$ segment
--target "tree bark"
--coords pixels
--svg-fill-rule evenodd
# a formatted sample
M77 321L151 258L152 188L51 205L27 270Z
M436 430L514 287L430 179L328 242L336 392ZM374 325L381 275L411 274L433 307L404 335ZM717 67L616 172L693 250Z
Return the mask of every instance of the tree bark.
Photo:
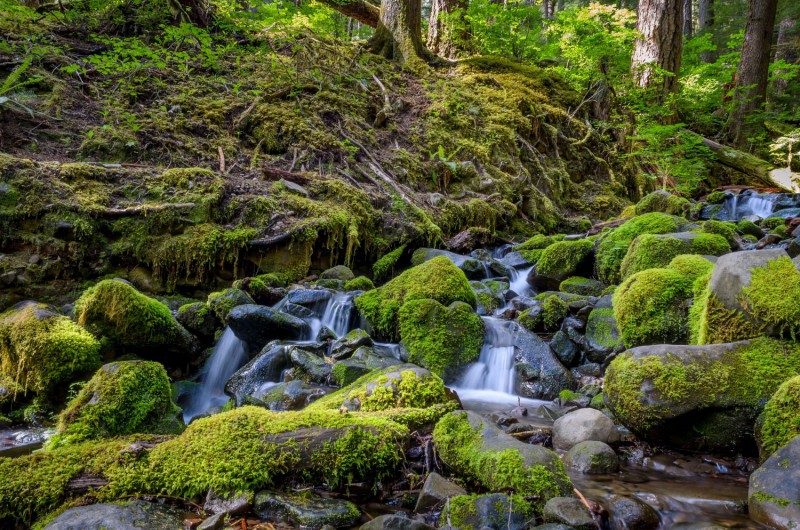
M432 0L427 39L427 47L434 54L447 58L454 58L459 52L459 44L468 39L468 35L464 28L455 28L447 24L447 18L453 14L458 9L467 9L469 0ZM460 20L459 23L466 24L466 20Z
M750 0L744 42L737 74L735 93L736 108L731 117L729 135L733 145L741 148L748 143L748 138L759 129L759 113L763 108L766 98L771 42L776 18L777 0Z
M380 9L374 5L365 0L316 0L326 5L347 16L373 28L377 28L380 18Z
M683 13L683 0L640 0L638 8L638 17L636 29L642 37L636 40L632 61L632 73L638 87L656 90L656 103L663 103L668 95L677 91L678 85L678 75L681 64Z
M699 0L698 7L698 34L710 34L714 37L715 12L714 9L714 0ZM716 51L703 51L700 56L700 60L705 63L713 63L716 59Z
M684 0L683 5L683 34L686 40L693 38L693 25L692 0Z
M404 63L413 62L427 56L428 53L423 44L421 34L421 0L381 0L380 18L369 46L374 53Z

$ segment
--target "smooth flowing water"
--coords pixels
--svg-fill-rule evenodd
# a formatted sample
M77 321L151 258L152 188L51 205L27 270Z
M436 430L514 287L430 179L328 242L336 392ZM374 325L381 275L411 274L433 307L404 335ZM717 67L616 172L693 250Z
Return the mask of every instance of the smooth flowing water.
M781 194L742 193L729 196L725 199L725 208L731 219L739 220L744 217L754 215L763 219L771 216L775 209L776 203L781 197Z
M354 308L354 293L335 293L328 302L321 319L322 326L329 327L339 338L351 330L351 324Z
M492 317L483 317L486 333L483 346L478 361L470 366L455 386L459 391L466 390L475 390L499 392L509 394L513 393L515 378L513 369L514 359L514 338L510 328L511 322Z
M532 266L521 271L510 267L510 275L511 275L509 288L515 293L520 296L527 296L532 294L532 290L527 281L528 276L534 267Z
M204 367L199 388L194 392L184 410L184 420L187 424L192 418L205 412L214 407L224 405L229 399L224 392L225 383L247 360L242 341L238 339L230 328L226 328L215 346L212 354Z

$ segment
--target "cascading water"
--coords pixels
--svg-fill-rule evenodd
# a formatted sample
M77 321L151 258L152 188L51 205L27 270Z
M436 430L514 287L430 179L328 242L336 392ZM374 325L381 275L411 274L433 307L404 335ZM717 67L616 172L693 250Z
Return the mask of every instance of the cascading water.
M533 266L521 271L510 267L510 275L511 275L509 288L515 293L520 296L526 296L532 293L531 288L527 281L529 275L533 268Z
M782 196L782 194L741 193L727 196L724 205L725 211L730 219L737 221L747 216L755 215L763 219L771 217L775 210L776 204Z
M483 346L478 361L470 366L455 386L462 390L485 390L510 394L514 391L515 376L513 368L514 362L514 336L510 329L512 323L492 317L483 317L486 329L486 333Z
M328 302L321 320L321 325L329 328L339 337L345 335L350 329L354 305L354 293L335 293Z
M193 394L188 404L184 409L184 420L187 424L191 419L205 412L214 407L224 405L230 399L224 393L224 387L229 378L248 360L242 341L238 339L230 328L226 328L221 336L203 370L200 386Z

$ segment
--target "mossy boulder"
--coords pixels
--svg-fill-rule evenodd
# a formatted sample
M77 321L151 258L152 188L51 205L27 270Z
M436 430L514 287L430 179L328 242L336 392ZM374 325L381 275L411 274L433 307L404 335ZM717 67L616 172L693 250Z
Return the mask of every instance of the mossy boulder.
M764 334L781 337L796 337L800 328L800 310L795 302L800 293L800 274L795 265L783 249L764 249L766 250L736 252L720 257L711 272L697 279L694 286L694 299L690 313L691 341L696 344L707 344L727 342L751 338Z
M519 316L517 320L519 324L530 331L539 332L551 332L557 330L563 320L569 313L569 304L556 294L549 294L541 300L537 300L533 306L523 311Z
M501 528L505 530L522 530L530 528L531 520L535 517L535 513L531 506L522 495L516 495L510 496L504 493L490 493L482 495L460 495L450 498L448 508L449 512L447 515L450 522L450 526L462 530L481 530L485 528Z
M619 460L616 454L612 448L604 442L592 440L587 440L574 445L567 453L564 459L566 467L584 474L606 474L613 473L619 470Z
M236 336L244 342L246 350L250 356L259 351L272 340L297 340L308 337L310 333L310 328L307 322L299 318L266 306L246 304L234 308L228 315L228 324Z
M253 298L246 292L240 289L233 288L229 288L222 291L216 292L209 294L207 301L209 307L218 319L222 322L226 322L229 313L236 307L247 304L255 304Z
M666 441L679 447L712 450L733 450L753 446L753 427L756 417L777 386L800 372L800 345L767 338L752 341L702 346L659 345L638 347L625 352L612 361L606 372L604 393L614 414L626 427L650 440ZM722 416L728 425L724 436L719 436Z
M514 247L514 251L525 251L541 249L542 250L556 242L554 238L552 237L541 234L536 234L524 242Z
M733 250L738 250L740 247L742 242L737 230L737 223L719 221L711 219L702 224L702 233L722 235Z
M350 410L368 412L385 412L396 421L411 425L432 425L443 415L453 410L459 405L457 397L447 388L439 377L425 369L412 364L404 364L373 371L345 387L320 399L309 406L307 410Z
M666 267L672 259L682 254L693 254L717 256L730 252L730 246L723 236L715 234L702 234L685 232L672 234L645 234L635 238L622 262L620 272L623 279L643 270Z
M407 302L401 308L398 315L401 341L409 353L409 361L422 366L443 378L452 375L460 368L478 359L484 340L484 327L483 322L470 305L460 301L454 302L447 307L433 299L420 299Z
M174 530L182 527L184 517L180 510L168 504L136 500L131 502L104 503L73 507L60 514L44 527L44 530L73 530L77 528L84 530L114 530L118 529L135 530Z
M13 395L20 394L49 395L63 392L69 383L97 369L101 365L100 344L94 336L65 316L61 315L46 305L28 301L20 303L0 315L0 368L3 384Z
M600 296L605 288L603 284L597 280L577 276L573 276L561 282L559 286L559 291L585 296Z
M643 234L660 234L675 233L679 227L680 219L660 212L651 212L628 220L623 224L607 233L600 241L597 247L596 256L596 270L598 279L609 286L619 284L621 280L620 269L622 262L632 242L639 236Z
M665 190L657 190L643 197L635 206L635 214L640 215L652 212L659 212L672 215L681 216L685 216L689 211L691 207L691 203L688 199L674 195Z
M563 281L572 276L579 276L588 274L592 271L594 246L592 241L585 239L570 241L560 241L553 244L544 249L529 277L528 283L541 290L557 290Z
M750 518L754 521L770 528L778 528L782 530L790 530L796 528L800 522L800 453L800 437L795 437L786 445L775 452L757 469L750 475L748 497L748 510Z
M359 276L348 281L343 285L343 290L348 292L355 291L368 291L374 289L375 287L372 281L368 278L364 276Z
M259 490L291 483L327 484L333 489L341 489L354 482L364 482L367 487L374 487L395 474L402 462L409 435L408 428L379 413L347 413L325 410L275 413L258 407L246 406L193 421L182 434L168 440L151 435L139 435L78 444L11 459L0 459L0 520L13 521L26 526L68 502L85 494L85 489L74 489L73 479L89 476L99 481L91 498L104 501L155 492L181 498L204 496L211 490L220 495Z
M179 308L176 317L177 321L186 329L195 336L207 342L211 342L213 340L216 330L221 326L221 322L206 302L195 302L193 303L185 304Z
M659 343L680 343L688 341L688 310L693 291L693 281L672 269L649 269L633 275L623 282L615 292L613 298L614 315L625 345L629 347Z
M369 322L374 332L381 337L392 340L399 340L399 331L398 314L403 304L412 300L433 299L446 306L456 301L464 302L475 308L477 304L476 296L462 270L455 266L447 257L438 256L404 272L381 287L364 293L355 300L357 308Z
M373 265L373 277L376 282L385 280L387 278L391 278L394 274L395 268L405 252L405 244L380 257Z
M355 275L350 268L344 265L338 265L323 271L320 275L320 279L325 280L337 280L345 282L355 279Z
M495 280L486 280L481 282L475 281L469 282L475 292L477 300L477 312L481 315L490 315L505 304L504 294L509 288L509 283Z
M707 257L694 254L681 254L672 259L669 263L666 268L673 270L692 280L695 280L709 273L714 267L714 263Z
M554 452L543 447L520 442L504 432L493 423L472 412L456 412L445 416L438 422L434 430L434 442L440 457L461 478L489 491L511 490L528 498L533 498L533 505L539 513L544 503L551 498L566 494L573 489L562 462Z
M85 291L75 303L74 314L78 323L95 335L110 340L115 351L119 353L134 353L161 361L171 365L176 363L177 359L184 359L195 350L196 345L191 336L176 320L165 305L141 293L124 281L114 280L104 280Z
M760 421L758 436L759 447L762 460L767 458L777 450L784 446L800 434L800 377L794 377L784 382L770 399L765 408Z
M51 447L74 444L82 441L137 433L174 434L182 431L183 423L179 417L181 410L172 402L170 382L165 370L159 363L147 361L119 361L104 365L87 383L59 416L57 433L50 441Z
M611 295L606 295L594 308L589 315L585 331L585 346L587 358L592 362L605 363L611 354L621 351L623 343L614 313L611 300Z
M306 528L322 528L327 526L337 528L351 528L362 515L357 506L349 501L319 496L311 492L302 492L298 494L285 494L267 491L256 493L253 505L253 511L263 520L287 523L295 527Z

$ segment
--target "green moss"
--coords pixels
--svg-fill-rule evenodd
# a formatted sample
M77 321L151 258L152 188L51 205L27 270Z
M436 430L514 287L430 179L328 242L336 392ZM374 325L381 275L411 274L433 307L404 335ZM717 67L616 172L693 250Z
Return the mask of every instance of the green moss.
M676 218L662 213L652 212L634 218L629 220L603 237L598 246L596 268L599 279L608 285L617 284L621 281L620 268L623 260L633 240L643 234L662 234L673 233L679 228Z
M703 225L702 229L704 233L713 234L717 234L723 236L728 243L730 247L738 248L737 226L735 223L725 222L714 220L708 220Z
M713 268L705 274L695 280L693 286L693 300L689 314L689 323L691 343L700 345L731 342L759 336L760 328L740 310L727 308L714 294L709 287Z
M558 398L564 403L573 400L578 399L583 395L579 393L568 389L560 391Z
M109 179L111 172L102 167L83 163L65 163L60 166L60 174L61 178L67 181L77 181L86 180L105 181Z
M477 299L464 273L447 258L440 256L406 271L381 287L364 293L356 299L357 308L367 319L378 334L386 338L395 340L399 339L398 314L403 304L412 300L433 299L445 305L458 301L464 302L475 308Z
M673 195L663 190L659 190L651 193L642 198L635 206L635 214L640 215L652 212L659 212L673 215L684 216L689 211L691 204L687 199Z
M714 268L714 263L699 255L693 254L681 254L672 259L669 263L666 268L677 272L694 281L698 278L707 274Z
M760 223L761 228L768 230L772 230L781 226L785 226L785 219L778 217L770 217L772 218L763 219Z
M231 310L240 305L251 304L255 303L253 299L243 290L234 288L229 288L222 291L212 293L208 295L207 302L209 307L220 321L226 322L227 317Z
M688 340L687 325L687 313L692 292L692 281L679 273L668 269L650 269L635 274L622 283L614 294L613 303L615 317L624 343L629 348L646 344L665 343L680 343Z
M740 220L736 225L736 229L739 234L744 235L748 235L756 238L756 241L764 236L763 232L756 224L751 221L747 220Z
M800 272L789 257L783 257L771 261L764 267L753 269L750 285L743 288L742 293L743 300L748 312L768 334L775 336L797 338L800 334L800 306L797 302L800 298Z
M727 195L724 191L716 191L707 195L706 202L710 204L719 204L723 203Z
M446 308L434 299L411 300L403 305L398 316L401 341L409 352L409 362L423 366L441 377L446 377L465 365L478 359L484 340L484 328L483 321L467 303L455 302Z
M552 237L541 234L537 234L524 242L514 247L514 251L522 251L542 249L542 250L553 244L555 241Z
M66 317L59 315L41 304L27 303L0 314L0 368L5 386L12 394L23 393L45 394L63 390L69 382L88 372L95 370L101 363L99 343L95 337Z
M601 410L606 408L604 397L601 392L593 397L589 405L592 408L596 409Z
M382 281L387 278L391 278L394 274L394 268L395 266L402 256L405 250L405 244L384 255L373 264L373 277L376 282Z
M593 340L601 347L613 350L619 346L620 342L619 332L614 326L614 310L611 308L596 308L590 313L587 325L587 334L590 333Z
M633 426L640 431L644 431L673 416L676 409L697 410L738 406L758 407L773 394L775 388L784 381L800 373L800 345L762 338L727 352L720 358L695 359L687 363L675 356L649 356L633 359L629 353L620 354L609 366L605 380L605 393L612 402L614 413L626 426ZM654 394L648 404L643 403L641 389L652 382ZM664 403L655 405L653 401Z
M102 367L82 389L59 416L57 433L48 443L51 448L74 444L88 440L136 433L173 434L181 431L183 426L178 416L181 410L172 403L170 382L163 367L159 363L143 361L119 361Z
M350 280L345 283L343 287L345 291L368 291L374 289L375 287L372 281L368 278L364 276L360 276Z
M528 262L535 265L541 257L545 249L535 249L533 250L524 250L520 252L524 259Z
M483 528L508 528L510 518L521 518L526 520L536 516L530 504L523 495L488 494L484 495L470 495L460 495L450 498L448 506L449 511L446 515L451 526L463 530L479 530ZM491 506L487 513L478 513L476 504L483 496L489 496L499 498ZM513 515L509 513L513 510Z
M800 434L800 377L795 377L784 382L770 399L764 410L763 419L758 437L760 444L760 451L762 462L773 453L784 446Z
M536 266L537 274L544 276L557 278L561 277L565 278L575 273L580 264L585 261L594 249L594 244L585 238L573 241L563 241L557 242L545 248Z
M573 276L561 282L559 290L563 292L587 296L600 296L604 288L604 286L598 281L576 276Z
M535 306L522 312L517 319L520 325L531 331L552 331L557 329L561 322L569 314L569 307L566 301L556 294L548 294L541 297L542 307Z
M121 349L134 351L184 342L186 332L175 320L167 307L156 300L148 297L123 281L105 280L85 291L75 304L75 316L78 323L96 335L109 338Z
M719 234L704 233L699 235L691 241L691 252L698 254L716 256L720 256L731 251L731 246L726 238ZM735 236L733 238L735 242Z
M671 260L681 254L697 254L718 256L730 252L730 246L722 236L715 234L698 234L690 239L671 237L664 235L645 234L636 238L626 254L621 266L621 278L627 278L636 273L647 269L667 267Z
M548 466L540 464L530 465L525 462L521 453L515 448L493 450L483 445L480 427L474 428L470 425L467 415L462 413L455 413L444 416L437 424L434 430L434 442L443 461L463 478L479 485L489 491L511 491L533 499L534 505L541 508L548 499L566 494L572 487L561 461L557 458L551 459Z

